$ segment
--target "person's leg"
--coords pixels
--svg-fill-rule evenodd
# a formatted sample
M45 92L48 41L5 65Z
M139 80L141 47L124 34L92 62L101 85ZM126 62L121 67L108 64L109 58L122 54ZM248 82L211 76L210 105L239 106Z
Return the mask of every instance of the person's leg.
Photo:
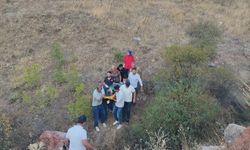
M92 107L94 122L94 127L98 127L99 114L98 107L99 106L94 106Z
M124 105L122 113L123 111L123 121L127 121L128 117L127 119L127 104L129 103L125 102Z
M103 105L100 105L99 108L101 116L101 123L105 123L106 121L107 116L105 112L104 107Z
M117 118L120 125L122 122L122 112L123 108L118 108L117 111Z
M114 118L117 122L118 120L117 113L118 107L114 106L113 111Z
M129 122L130 118L130 114L131 110L132 102L127 102L127 108L126 113L127 111L126 115L127 119L126 117L127 120L125 121Z

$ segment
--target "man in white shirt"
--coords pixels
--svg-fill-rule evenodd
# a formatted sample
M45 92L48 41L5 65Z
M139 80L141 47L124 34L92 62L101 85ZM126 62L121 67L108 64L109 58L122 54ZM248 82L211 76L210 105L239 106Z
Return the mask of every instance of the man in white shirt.
M102 103L103 97L105 95L104 88L103 90L102 85L100 85L94 90L93 94L92 105L92 110L94 118L93 117L94 121L94 127L98 133L100 130L98 126L99 118L100 116L101 118L101 124L102 122L104 129L106 126L106 113L104 107Z
M133 101L135 104L136 93L134 87L133 88L130 84L130 81L128 80L126 80L125 84L121 86L120 90L124 93L124 102L125 100L123 111L123 120L127 122L128 124L129 122L130 118L131 106Z
M96 150L88 141L87 137L87 133L85 129L83 128L85 123L87 119L86 116L83 115L79 117L78 120L77 124L72 127L68 130L66 134L66 138L68 139L70 143L69 146L69 150L85 150L87 149L92 150ZM65 144L68 144L68 141L65 141Z
M122 113L124 105L124 97L123 92L118 88L120 88L119 85L117 85L113 88L115 88L116 94L115 92L116 101L113 111L114 119L115 117L115 123L114 121L113 125L117 125L118 123L117 129L119 129L123 126L121 125L122 121Z
M137 70L135 66L133 69L132 67L132 72L129 73L128 79L130 82L131 86L135 88L136 92L137 94L139 90L138 84L139 82L141 91L143 91L143 84L140 76L137 72Z

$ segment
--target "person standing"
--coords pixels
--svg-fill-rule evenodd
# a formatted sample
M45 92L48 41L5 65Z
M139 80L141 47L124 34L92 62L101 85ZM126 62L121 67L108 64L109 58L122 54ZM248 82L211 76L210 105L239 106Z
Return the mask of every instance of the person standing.
M143 84L140 76L137 72L137 70L135 66L133 69L132 67L132 72L129 73L128 79L130 82L131 86L135 88L137 95L139 91L140 88L142 92L143 90ZM138 82L140 86L139 88L138 86Z
M119 88L121 87L118 85L115 86L115 90L116 94L115 92L116 101L113 111L114 119L115 117L115 123L114 121L113 125L118 125L117 128L118 129L120 129L122 126L122 113L124 105L124 97L123 93Z
M113 85L114 83L114 87L116 85L119 85L121 81L121 76L120 72L117 68L117 66L113 65L111 69L111 77L112 77L114 81Z
M130 84L130 81L128 80L126 80L125 85L122 85L120 89L121 89L122 92L123 90L124 95L124 99L125 103L124 101L123 116L123 120L127 122L128 123L129 123L130 117L131 108L132 102L135 102L136 97L136 93L134 87L133 88Z
M68 130L66 134L67 141L63 142L68 145L69 142L69 150L87 150L85 149L92 150L96 150L88 141L87 136L87 132L84 128L85 123L87 119L85 115L81 115L78 119L77 124L70 128Z
M92 106L93 115L94 121L94 127L98 133L100 130L98 126L99 118L100 116L101 118L101 122L103 125L103 127L106 127L106 115L103 104L102 103L103 97L105 94L104 90L100 84L94 91L93 93Z
M125 69L122 64L119 64L118 68L117 66L117 69L120 73L121 77L121 81L119 82L121 82L125 81L128 77L128 74L126 70Z
M105 94L106 96L110 96L112 94L113 84L114 81L112 77L111 76L112 72L110 70L109 72L108 70L107 75L104 80L104 88Z
M128 75L131 68L135 63L135 56L134 58L133 53L131 49L128 49L128 51L126 55L124 56L123 60L123 64L127 75Z

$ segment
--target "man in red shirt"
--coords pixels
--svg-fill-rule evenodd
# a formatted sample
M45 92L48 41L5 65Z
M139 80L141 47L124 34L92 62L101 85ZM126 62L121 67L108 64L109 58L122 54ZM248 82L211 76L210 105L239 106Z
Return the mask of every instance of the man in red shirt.
M128 77L129 72L132 67L133 66L135 62L135 57L134 59L133 53L131 49L129 49L127 53L124 57L123 60L123 64L126 71L126 77Z

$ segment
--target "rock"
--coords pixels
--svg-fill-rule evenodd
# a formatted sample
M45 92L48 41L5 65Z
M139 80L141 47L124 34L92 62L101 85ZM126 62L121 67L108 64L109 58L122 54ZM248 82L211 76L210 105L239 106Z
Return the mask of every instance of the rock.
M227 150L249 150L250 148L250 127L247 128L242 132L240 136L235 139L233 143L228 146Z
M47 148L47 150L62 150L64 145L65 144L63 144L66 139L66 133L57 131L46 131L44 132L43 132L39 138L40 142L45 143L45 144Z
M28 150L46 150L46 147L44 143L42 142L37 142L39 143L30 144L27 149Z
M246 129L245 127L234 124L229 124L224 131L224 139L226 143L226 144L230 144L230 143L234 142L235 139L242 133L244 129Z
M203 146L198 150L224 150L225 147L223 146Z

